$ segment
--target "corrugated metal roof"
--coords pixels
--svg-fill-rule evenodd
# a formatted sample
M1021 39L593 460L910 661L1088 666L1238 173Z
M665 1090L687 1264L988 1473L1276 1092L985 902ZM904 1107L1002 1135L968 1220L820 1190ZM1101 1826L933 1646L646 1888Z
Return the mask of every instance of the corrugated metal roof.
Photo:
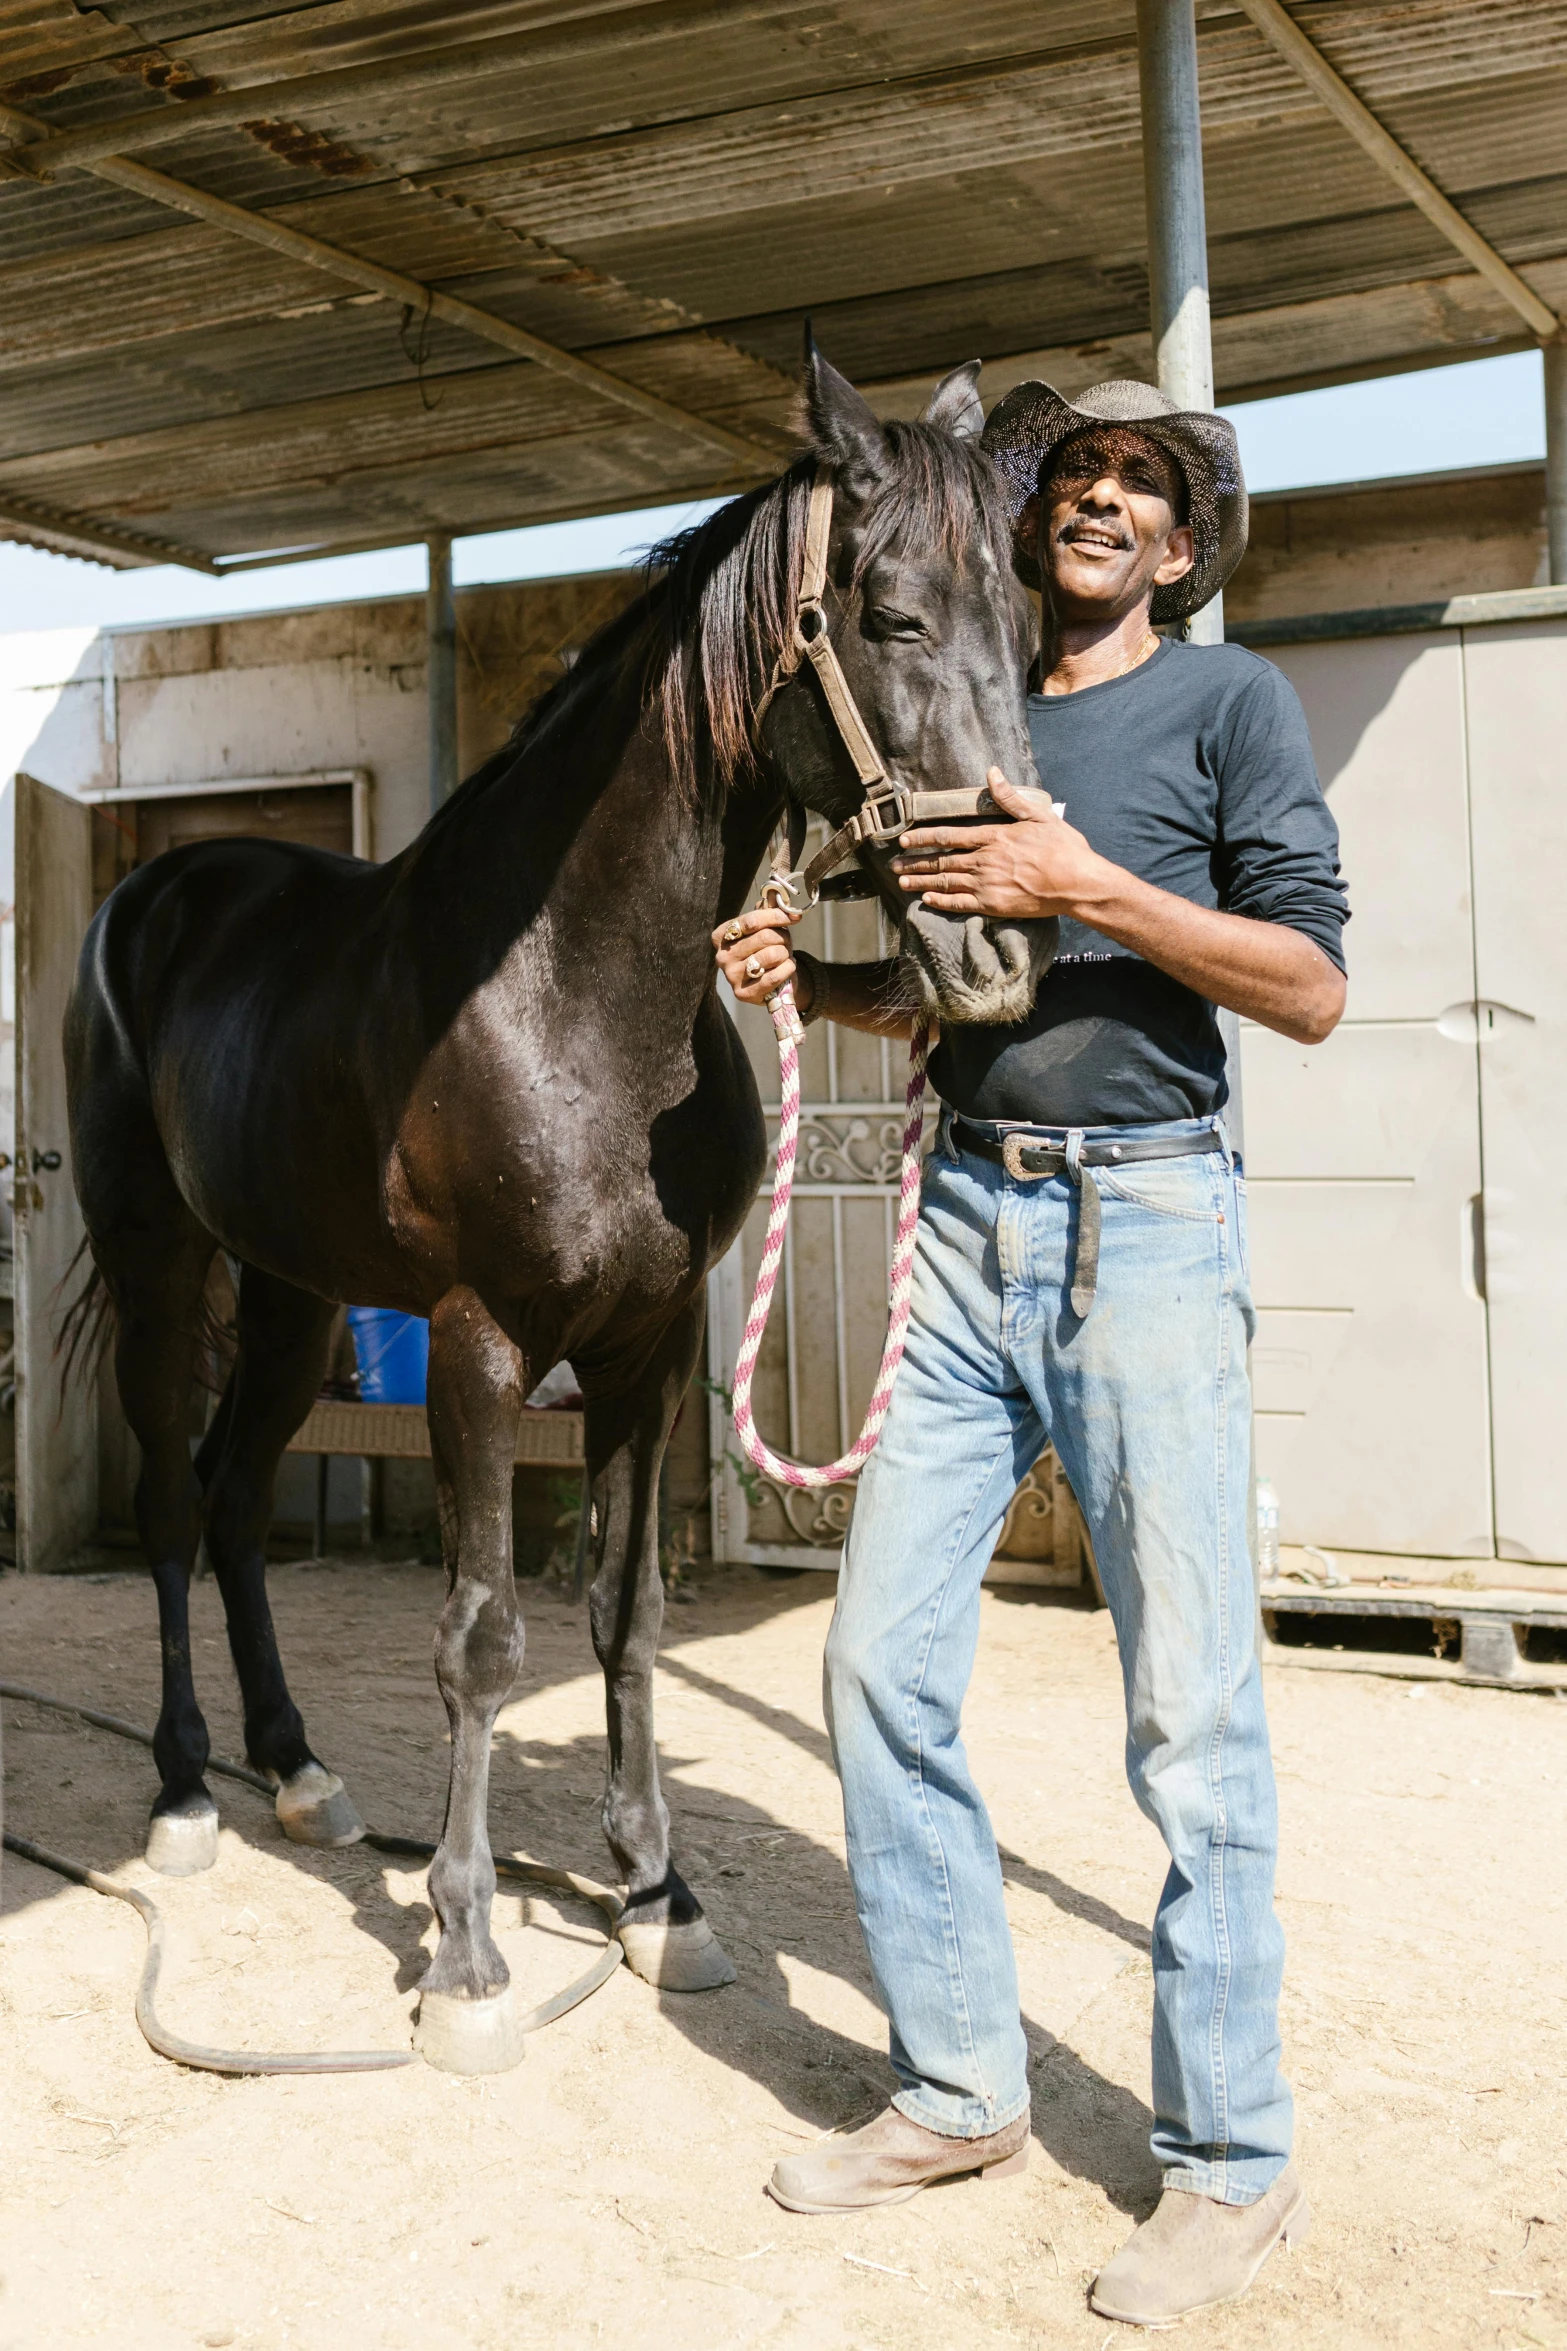
M1146 277L1132 0L781 0L776 9L681 0L332 1L295 8L201 0L74 6L70 0L0 0L1 96L53 131L171 116L202 94L256 88L256 115L227 125L194 115L144 159L160 173L470 302L688 411L782 448L803 315L846 370L907 406L921 379L978 352L992 391L1044 367L1070 388L1114 369L1147 370ZM391 301L74 168L50 183L0 176L0 493L224 555L438 526L465 529L727 486L746 464L439 319L423 329ZM1198 0L1217 373L1226 395L1515 345L1522 322L1390 185L1230 0ZM1310 0L1291 12L1356 90L1548 303L1567 302L1567 0ZM262 94L302 75L427 61L460 43L506 41L486 70L430 87L414 78L289 109Z

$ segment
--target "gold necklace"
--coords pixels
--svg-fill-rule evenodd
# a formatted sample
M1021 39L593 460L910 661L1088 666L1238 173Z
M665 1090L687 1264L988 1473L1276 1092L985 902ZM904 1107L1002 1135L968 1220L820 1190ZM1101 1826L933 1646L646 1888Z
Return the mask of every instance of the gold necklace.
M1110 682L1128 674L1158 650L1162 641L1155 632L1145 626L1144 637L1119 668L1105 682Z
M1161 648L1163 641L1158 634L1146 625L1143 638L1116 670L1112 671L1106 677L1094 680L1094 685L1115 682L1143 663ZM1042 677L1040 691L1048 692Z

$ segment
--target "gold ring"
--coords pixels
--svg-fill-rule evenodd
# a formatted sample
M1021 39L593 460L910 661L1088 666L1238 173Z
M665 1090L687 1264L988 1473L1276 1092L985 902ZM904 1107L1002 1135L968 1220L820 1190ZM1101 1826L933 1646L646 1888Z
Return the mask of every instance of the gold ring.
M723 937L724 945L733 946L743 935L743 924L737 919L730 923L724 931Z
M763 967L759 957L754 955L748 959L744 968L747 979L753 982L759 980L762 975Z

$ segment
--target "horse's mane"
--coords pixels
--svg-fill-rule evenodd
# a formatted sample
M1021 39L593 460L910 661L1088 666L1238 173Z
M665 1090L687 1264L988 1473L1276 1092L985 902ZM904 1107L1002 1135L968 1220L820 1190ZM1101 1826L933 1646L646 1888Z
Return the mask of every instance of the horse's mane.
M754 771L756 717L778 660L790 642L803 563L807 509L816 459L807 455L769 488L732 501L712 517L654 549L651 560L661 573L653 594L662 597L662 659L649 684L659 694L663 738L672 771L687 793L698 793L707 777L720 789ZM860 518L852 585L895 543L917 561L940 549L957 562L978 533L1006 573L1010 531L999 478L979 442L920 422L892 420L882 426L886 460Z
M645 593L590 637L573 665L523 712L504 751L485 765L454 800L491 781L583 704L600 703L612 676L634 665L647 718L657 724L673 777L684 796L698 801L756 771L756 718L778 660L789 644L802 571L809 494L817 460L807 453L772 484L737 497L704 521L649 550ZM939 550L959 561L977 534L1007 576L1010 529L999 478L979 442L921 422L893 420L884 424L885 461L860 518L852 583L895 543L917 561Z

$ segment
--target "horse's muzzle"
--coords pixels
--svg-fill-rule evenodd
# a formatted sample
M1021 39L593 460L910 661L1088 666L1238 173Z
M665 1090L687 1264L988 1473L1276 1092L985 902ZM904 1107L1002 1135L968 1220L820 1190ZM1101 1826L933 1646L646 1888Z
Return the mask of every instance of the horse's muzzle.
M1025 1018L1033 1006L1037 988L1056 954L1059 926L1055 918L1033 921L947 915L917 904L908 911L903 938L903 956L915 977L924 1011L943 1026L1012 1024Z

